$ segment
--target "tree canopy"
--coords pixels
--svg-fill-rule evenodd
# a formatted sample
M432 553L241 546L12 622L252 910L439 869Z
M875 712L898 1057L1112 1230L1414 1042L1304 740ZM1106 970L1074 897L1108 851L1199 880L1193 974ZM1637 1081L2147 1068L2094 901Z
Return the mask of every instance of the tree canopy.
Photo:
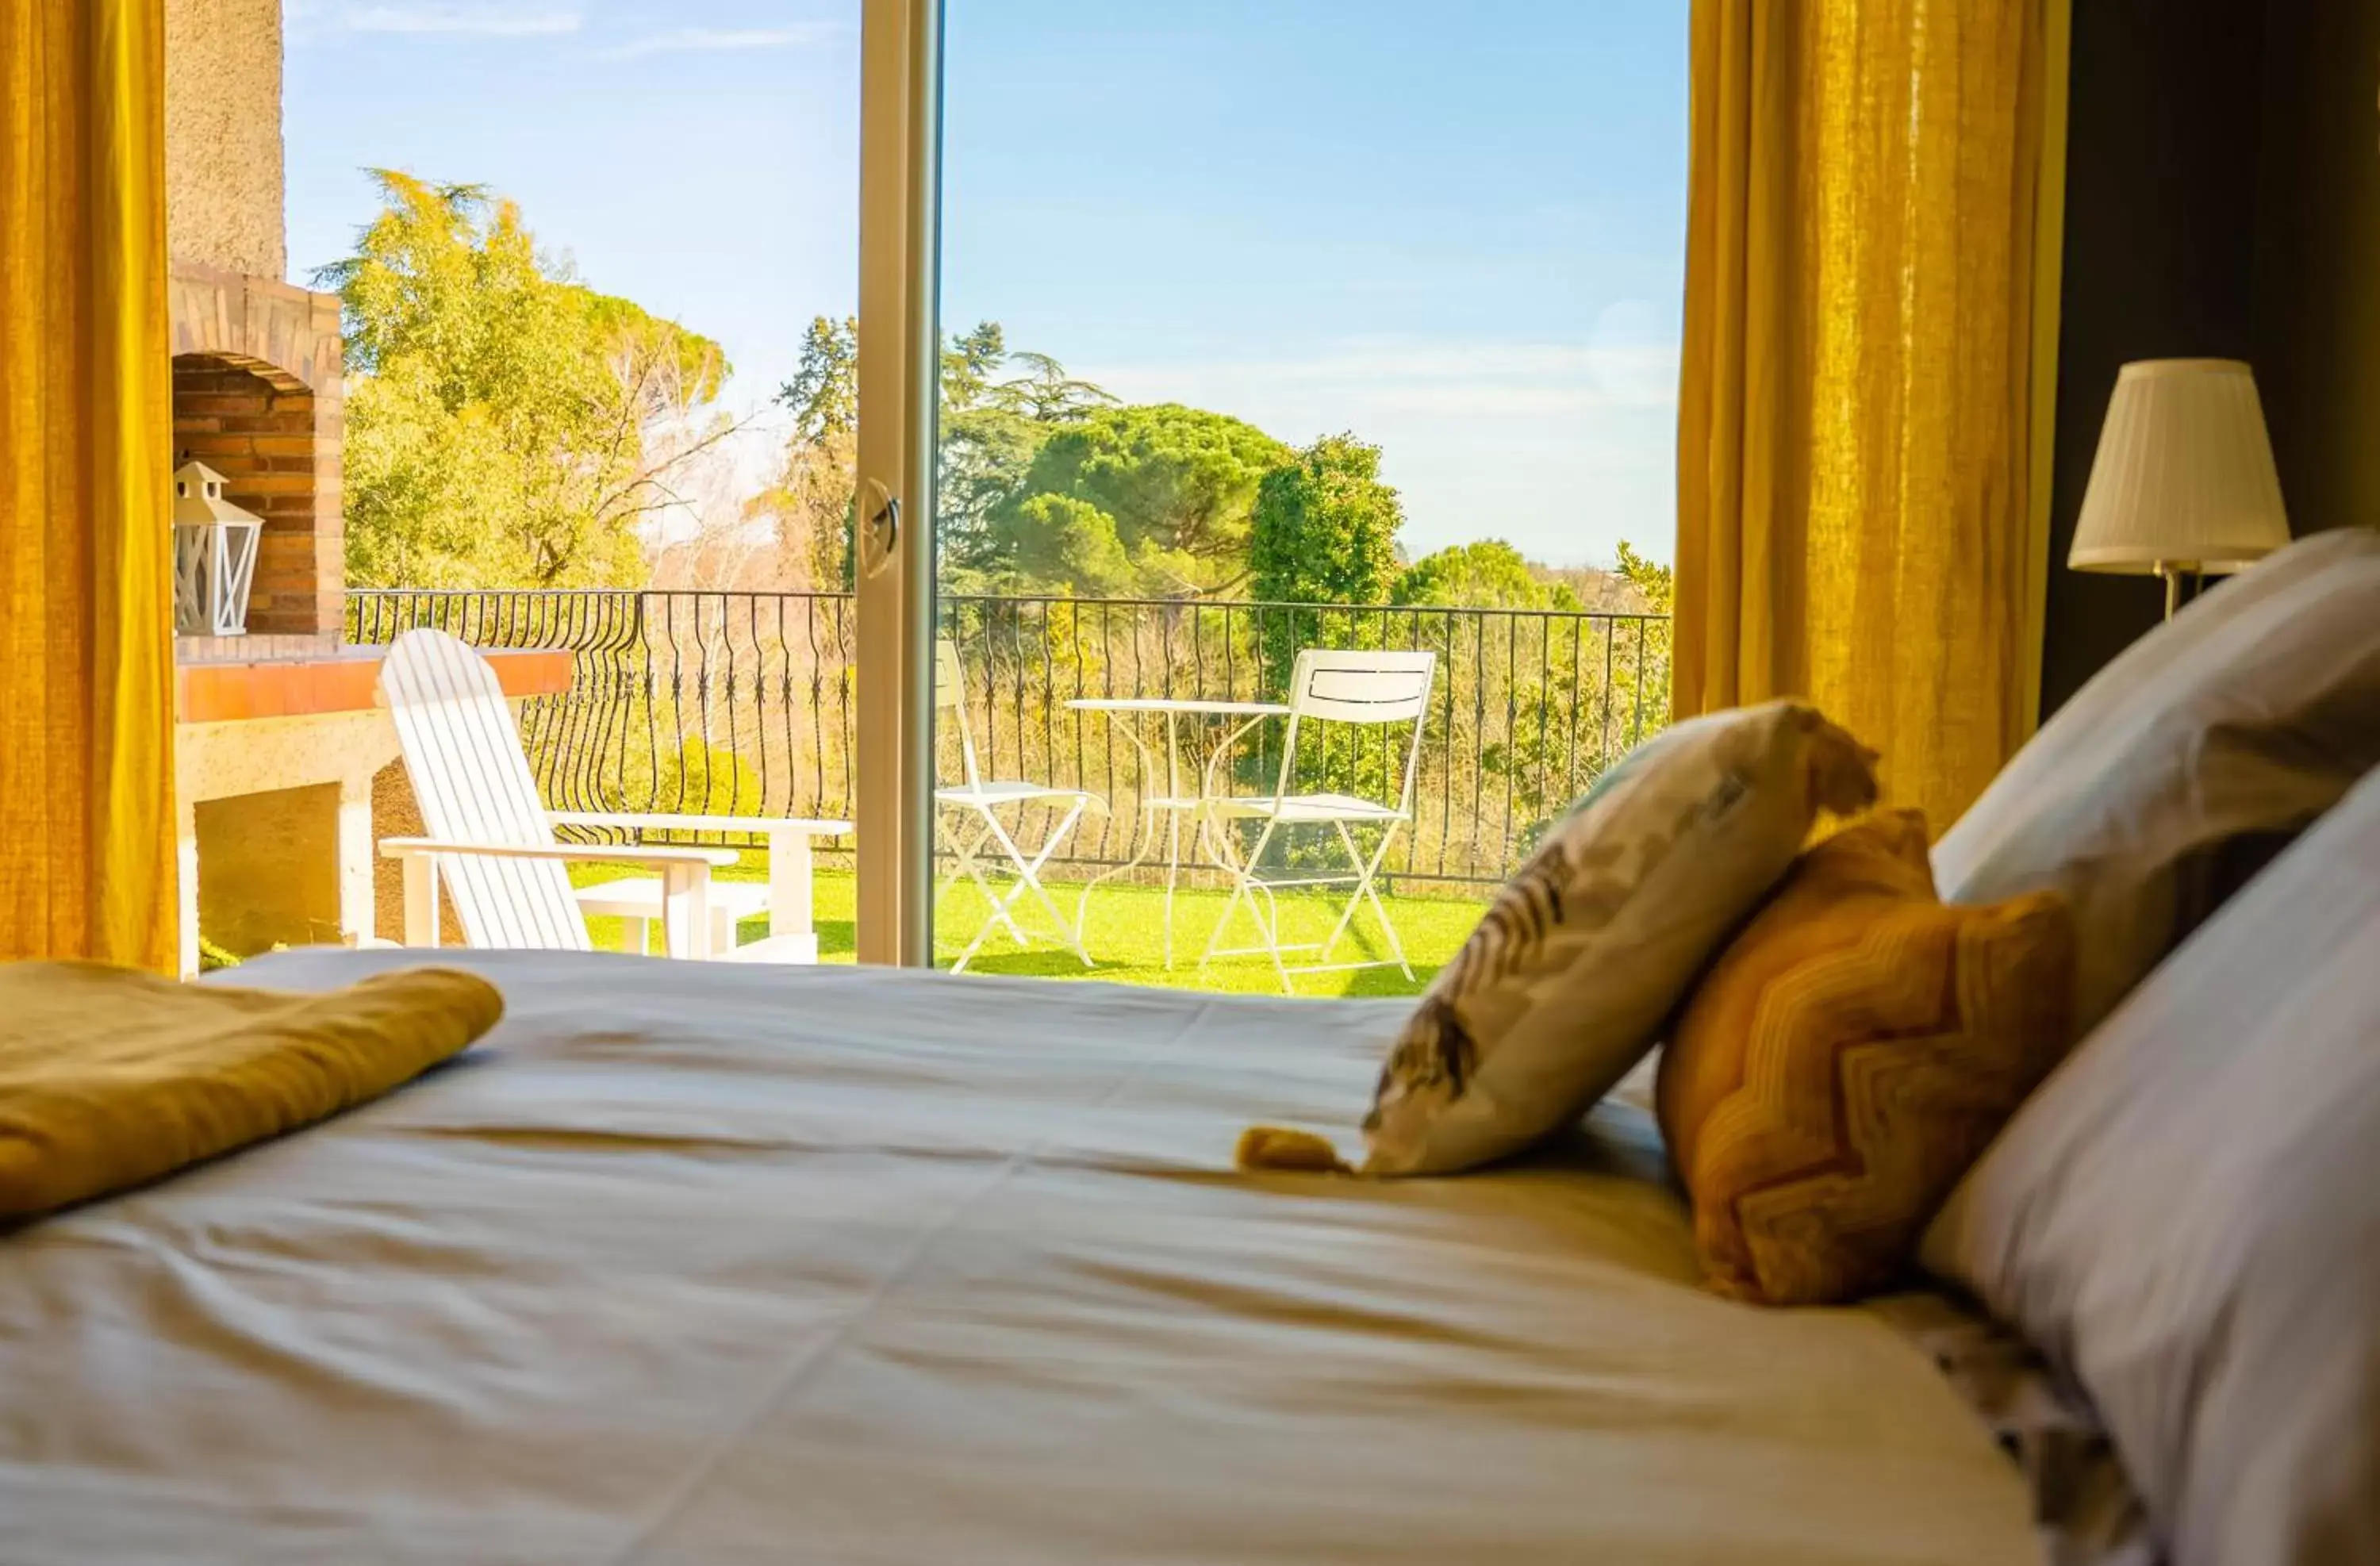
M690 466L736 428L717 407L730 369L716 341L582 284L566 262L541 253L517 206L473 184L441 184L382 169L370 175L381 206L348 257L316 274L342 296L346 371L346 518L349 580L361 586L626 586L645 580L651 514L696 496L739 551L765 551L774 524L776 582L847 586L857 455L857 322L814 319L795 372L776 395L790 420L782 468L765 492L715 494L719 467ZM1406 565L1398 542L1405 516L1378 447L1343 432L1295 450L1239 418L1171 403L1128 406L1047 354L1012 347L999 322L983 322L944 342L939 372L938 519L944 586L962 591L1561 610L1669 606L1670 573L1622 543L1618 572L1548 571L1498 539L1454 546Z
M998 542L992 533L994 512L1015 495L1045 442L1056 430L1078 423L1099 408L1115 405L1117 399L1095 384L1069 377L1060 362L1048 355L1008 349L1001 324L989 321L951 340L941 358L937 461L939 540L946 575L965 586L999 573Z
M1667 616L1674 611L1674 568L1647 559L1624 539L1619 543L1617 574L1633 589L1641 601L1643 613Z
M1522 553L1506 540L1491 539L1441 549L1415 563L1399 577L1390 594L1390 601L1402 605L1460 606L1524 609L1574 610L1580 606L1576 595L1566 584L1547 581Z
M1366 604L1383 601L1401 568L1397 540L1404 520L1400 496L1378 477L1381 451L1349 433L1319 439L1263 476L1254 509L1249 548L1253 597L1269 601Z
M1263 476L1290 456L1284 444L1238 419L1173 404L1099 407L1049 431L1011 494L988 516L986 552L1007 573L1051 590L1062 587L1085 595L1175 597L1223 595L1245 585L1251 513Z
M370 173L383 206L359 235L356 253L316 274L342 296L346 373L346 520L349 580L358 585L552 586L636 583L645 576L641 519L672 501L670 469L724 432L724 421L671 443L667 458L653 456L648 435L658 423L703 421L730 370L716 342L579 284L565 263L540 255L516 205L473 185L435 184L393 170Z
M1262 475L1288 456L1285 446L1240 420L1176 405L1126 406L1047 355L1009 348L1000 323L986 322L946 341L941 364L937 518L943 582L962 591L1064 591L1111 596L1188 596L1228 589L1245 582L1249 513ZM797 516L809 531L820 580L848 582L849 497L856 482L856 322L819 320L810 329L799 371L778 394L794 417L783 479L771 494L781 516Z

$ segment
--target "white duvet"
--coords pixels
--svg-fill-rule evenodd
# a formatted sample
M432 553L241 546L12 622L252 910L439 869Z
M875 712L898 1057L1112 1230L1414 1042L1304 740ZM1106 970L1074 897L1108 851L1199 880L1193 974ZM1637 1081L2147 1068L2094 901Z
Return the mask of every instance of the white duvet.
M506 953L462 958L505 989L508 1020L463 1061L337 1122L0 1239L0 1561L11 1566L419 1562L809 1562L1094 1566L1433 1562L2006 1562L2033 1553L2019 1476L1925 1360L1864 1312L1765 1313L1697 1292L1684 1217L1642 1122L1607 1109L1577 1142L1529 1169L1397 1184L1229 1171L1233 1136L1253 1119L1351 1133L1402 1008L880 973ZM298 952L251 965L243 982L325 987L418 954Z

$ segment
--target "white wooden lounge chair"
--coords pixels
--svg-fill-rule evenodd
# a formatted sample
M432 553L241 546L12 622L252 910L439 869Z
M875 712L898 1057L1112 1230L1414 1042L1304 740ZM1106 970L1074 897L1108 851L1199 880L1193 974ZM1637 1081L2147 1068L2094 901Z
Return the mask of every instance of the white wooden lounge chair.
M1019 899L1029 893L1050 918L1053 936L1087 968L1094 965L1082 942L1079 914L1072 923L1061 913L1040 879L1040 871L1087 808L1105 810L1104 801L1084 790L1016 780L985 779L981 773L965 702L964 670L954 643L941 637L936 646L935 702L937 716L951 715L959 736L964 783L936 789L937 812L956 811L966 824L946 832L955 864L937 892L937 904L962 880L971 880L984 894L990 912L952 968L962 972L995 928L1004 929L1021 947L1031 941L1014 915ZM1036 853L1026 854L997 813L1000 809L1038 805L1062 811ZM993 890L989 845L997 845L1013 879L1004 893Z
M1234 880L1232 892L1202 955L1200 968L1218 955L1269 955L1284 991L1293 992L1292 975L1383 966L1398 966L1409 981L1415 977L1397 932L1375 888L1375 879L1399 831L1411 821L1415 781L1437 655L1430 651L1306 649L1298 653L1292 674L1288 725L1275 789L1262 795L1217 795L1211 783L1225 756L1220 751L1209 761L1207 811L1217 857ZM1292 792L1301 727L1318 722L1376 727L1412 724L1398 796L1389 802L1333 792ZM1351 889L1329 937L1313 944L1283 944L1275 892L1281 888L1334 885ZM1262 856L1284 828L1330 826L1348 862L1348 869L1285 875L1262 868ZM1369 904L1391 953L1388 959L1334 963L1330 959L1361 905ZM1256 926L1259 944L1233 949L1220 945L1234 914L1245 904ZM1252 848L1242 857L1238 852L1232 824L1245 821L1261 823ZM1354 828L1377 830L1379 835L1368 855L1357 844ZM1317 961L1301 968L1284 964L1284 953L1312 952Z
M439 887L443 883L468 944L479 948L592 949L585 916L597 912L628 918L636 949L642 951L650 920L662 923L665 950L674 957L815 963L818 944L811 924L811 838L849 833L848 821L679 814L547 811L540 801L512 713L491 666L470 647L443 631L423 627L398 637L382 663L379 683L425 823L425 836L382 840L380 852L405 864L405 940L409 947L438 944ZM559 842L556 825L638 832L756 833L769 841L769 883L713 882L710 871L735 862L728 848ZM564 868L569 862L625 863L658 873L574 889ZM741 947L734 944L736 921L766 912L771 934Z

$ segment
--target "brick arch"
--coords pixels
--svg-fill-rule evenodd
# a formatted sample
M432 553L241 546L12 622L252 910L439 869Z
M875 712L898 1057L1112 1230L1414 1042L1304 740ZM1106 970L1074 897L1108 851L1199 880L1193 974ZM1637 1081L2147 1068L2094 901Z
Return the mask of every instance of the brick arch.
M177 365L186 360L209 363L221 367L242 370L279 392L311 395L312 389L306 381L294 371L267 360L246 354L210 348L177 352L175 357Z
M168 287L172 348L174 355L215 355L236 361L279 383L289 380L331 398L338 396L342 364L340 301L336 295L318 294L278 282L220 272L182 262L173 266Z
M177 353L172 360L175 461L200 460L225 475L226 498L263 518L247 625L251 633L280 635L334 634L339 627L343 561L337 392L325 397L290 370L245 353L200 351Z
M226 474L229 499L265 518L249 620L252 633L333 637L340 628L344 568L341 447L344 419L339 298L279 283L176 261L167 283L174 366L176 446Z

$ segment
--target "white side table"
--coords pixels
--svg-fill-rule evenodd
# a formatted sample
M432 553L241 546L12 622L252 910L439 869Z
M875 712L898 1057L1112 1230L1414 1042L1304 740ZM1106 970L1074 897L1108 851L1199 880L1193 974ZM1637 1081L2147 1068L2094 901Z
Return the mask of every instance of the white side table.
M1199 769L1197 783L1186 788L1183 778L1181 729L1184 718L1241 720L1209 754L1220 754L1250 728L1268 718L1287 716L1288 706L1269 702L1161 698L1084 698L1066 701L1068 709L1105 714L1114 731L1127 740L1138 755L1142 787L1140 805L1144 818L1132 858L1095 878L1085 886L1077 911L1077 940L1091 892L1103 882L1146 864L1156 841L1156 817L1165 816L1166 869L1163 947L1165 968L1172 968L1174 894L1182 864L1182 828L1184 816L1201 827L1208 796L1204 783L1208 768ZM1163 793L1151 792L1159 767L1153 747L1142 735L1136 722L1148 716L1163 718L1165 757Z

